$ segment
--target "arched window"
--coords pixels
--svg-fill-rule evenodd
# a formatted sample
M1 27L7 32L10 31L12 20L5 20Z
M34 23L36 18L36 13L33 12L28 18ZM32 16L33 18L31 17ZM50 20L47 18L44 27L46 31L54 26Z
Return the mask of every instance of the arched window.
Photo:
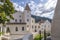
M22 22L21 18L20 21L19 19L20 23Z
M36 28L35 31L36 32L37 32Z
M22 31L24 31L24 27L22 27Z
M32 27L33 29L33 24Z
M17 19L15 19L15 22L17 22Z
M10 33L10 30L8 26L6 32L6 33Z
M18 31L18 27L17 26L15 30Z

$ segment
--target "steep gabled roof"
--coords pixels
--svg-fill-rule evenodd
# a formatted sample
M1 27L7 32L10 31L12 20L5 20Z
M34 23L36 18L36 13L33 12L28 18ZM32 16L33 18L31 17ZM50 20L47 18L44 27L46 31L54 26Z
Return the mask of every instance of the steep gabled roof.
M28 3L27 3L24 10L32 11L31 10L29 6Z

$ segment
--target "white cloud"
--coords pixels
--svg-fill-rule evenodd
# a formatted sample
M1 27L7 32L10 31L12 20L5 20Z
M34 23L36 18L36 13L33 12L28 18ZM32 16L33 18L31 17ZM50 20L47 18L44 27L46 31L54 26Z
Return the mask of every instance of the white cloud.
M33 12L31 13L37 16L40 16L47 17L52 19L54 17L52 16L54 12L53 12L57 2L57 0L48 0L48 2L44 4L41 3L37 4L33 1L32 0L29 4L31 8L31 9ZM44 11L46 13L43 13L43 15L40 14ZM44 0L40 0L42 1ZM50 11L51 10L53 11Z
M29 5L32 10L34 10L36 6L36 5L34 1L30 1Z
M15 8L15 10L19 11L23 11L24 9L24 8L16 3L13 3L13 5Z
M21 3L24 4L24 2Z
M40 0L42 2L45 0Z
M29 4L32 11L32 14L39 16L42 11L41 10L42 8L40 7L43 7L43 4L39 3L40 4L36 4L33 0L32 2L31 0Z
M49 1L44 4L41 3L37 4L32 0L31 0L29 4L30 7L32 11L31 11L33 15L45 17L51 18L52 20L53 15L54 11L53 13L54 10L50 11L48 10L52 10L50 9L55 8L57 1L58 0L47 0ZM16 10L21 11L25 10L24 9L24 8L16 3L13 3ZM42 14L42 15L40 14L44 11L46 12ZM24 4L24 2L21 3ZM44 0L40 0L42 1ZM49 12L48 13L48 11L49 11Z
M55 8L57 1L58 0L47 0L49 1L45 4L45 8L48 9L52 7Z
M47 17L48 18L53 19L54 13L54 11L51 11L51 12L41 15L43 17Z

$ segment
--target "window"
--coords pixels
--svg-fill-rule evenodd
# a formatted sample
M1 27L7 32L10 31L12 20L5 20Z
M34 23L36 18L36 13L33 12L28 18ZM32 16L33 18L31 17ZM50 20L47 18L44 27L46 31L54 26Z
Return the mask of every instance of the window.
M46 28L46 25L45 26Z
M33 29L33 24L32 27Z
M10 30L8 26L6 32L6 33L10 33Z
M36 32L37 32L36 28L35 31Z
M22 20L20 18L20 24Z
M29 15L26 16L29 17Z
M40 26L37 27L40 28Z
M21 17L21 15L18 16Z
M43 31L43 28L42 29Z
M33 19L32 22L33 24Z
M29 27L29 25L26 26Z
M26 20L29 21L29 19Z
M18 27L17 26L15 30L18 31Z
M15 19L15 22L17 22L17 19Z
M24 27L22 27L22 31L24 31Z
M35 27L36 29L36 26Z

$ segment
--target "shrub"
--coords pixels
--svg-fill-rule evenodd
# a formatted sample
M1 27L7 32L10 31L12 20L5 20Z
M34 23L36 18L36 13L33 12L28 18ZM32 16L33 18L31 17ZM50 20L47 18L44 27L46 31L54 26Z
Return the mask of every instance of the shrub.
M40 34L37 34L34 39L35 40L39 40L43 38L43 36L42 34L40 38Z

